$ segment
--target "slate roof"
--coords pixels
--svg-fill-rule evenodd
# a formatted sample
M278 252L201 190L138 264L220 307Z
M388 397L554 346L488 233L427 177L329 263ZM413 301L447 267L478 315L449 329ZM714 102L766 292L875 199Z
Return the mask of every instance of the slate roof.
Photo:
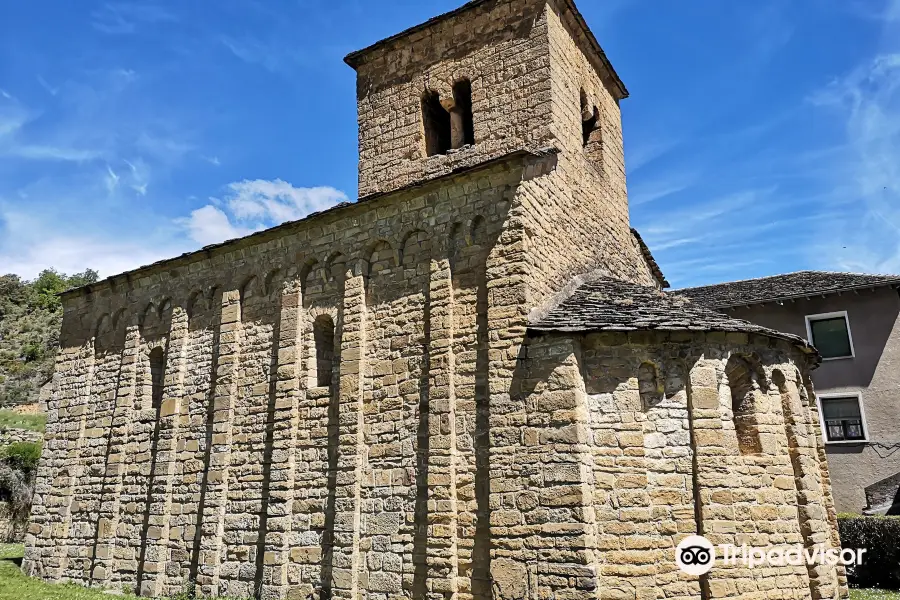
M707 286L680 289L670 292L677 295L688 297L711 308L719 309L757 304L768 302L801 298L889 285L900 286L900 275L883 275L814 271L801 271L775 276L730 282Z
M608 277L602 277L583 284L568 297L543 316L534 320L528 328L536 333L562 332L583 333L594 331L633 331L646 330L669 331L725 332L737 332L761 335L788 340L805 351L817 356L817 352L803 338L763 327L749 322L734 318L696 303L685 297Z

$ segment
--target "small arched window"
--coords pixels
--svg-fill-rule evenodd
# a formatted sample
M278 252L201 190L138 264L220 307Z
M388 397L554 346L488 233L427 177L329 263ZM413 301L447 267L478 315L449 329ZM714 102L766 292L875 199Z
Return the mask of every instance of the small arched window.
M331 386L333 377L335 341L335 330L332 318L328 315L319 315L313 323L313 333L315 348L316 386L321 387Z
M664 390L660 383L657 369L655 365L649 362L643 362L638 369L638 379L639 391L642 403L642 408L646 410L655 406L661 402L664 398Z
M163 348L156 347L150 352L149 361L151 380L151 398L152 408L159 409L162 403L164 382L165 364L165 354Z
M735 431L739 451L743 455L760 453L762 451L757 414L757 397L759 393L759 375L745 359L737 356L732 356L726 365L725 373L730 390Z

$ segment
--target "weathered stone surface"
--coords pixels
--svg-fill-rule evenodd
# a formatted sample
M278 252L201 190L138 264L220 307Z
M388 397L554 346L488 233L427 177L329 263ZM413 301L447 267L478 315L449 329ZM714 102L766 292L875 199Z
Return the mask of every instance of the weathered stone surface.
M678 302L655 302L665 278L629 225L618 101L627 93L569 0L480 0L347 59L358 71L361 201L67 293L54 393L23 566L29 574L162 596L178 593L192 580L201 596L428 600L699 597L699 584L676 573L672 549L686 535L703 532L721 542L838 544L816 415L802 387L809 356L793 339L723 318L707 328ZM752 573L726 568L710 577L710 588L723 596L795 598L844 590L840 572L798 568ZM454 113L450 151L428 156L422 100L426 88ZM584 302L583 275L632 292L631 304ZM470 83L474 143L457 147L470 134L455 86L464 78ZM580 319L578 328L529 326L529 313Z

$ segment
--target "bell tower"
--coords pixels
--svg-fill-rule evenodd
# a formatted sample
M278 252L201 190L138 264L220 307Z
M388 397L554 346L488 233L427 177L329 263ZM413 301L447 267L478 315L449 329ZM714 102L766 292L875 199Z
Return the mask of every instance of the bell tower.
M347 56L344 60L357 71L359 142L359 197L385 193L497 158L516 150L572 147L574 152L589 155L600 151L601 130L609 124L619 131L617 102L628 94L571 0L476 0ZM583 134L592 139L591 152L583 151L582 136L587 123L599 132Z

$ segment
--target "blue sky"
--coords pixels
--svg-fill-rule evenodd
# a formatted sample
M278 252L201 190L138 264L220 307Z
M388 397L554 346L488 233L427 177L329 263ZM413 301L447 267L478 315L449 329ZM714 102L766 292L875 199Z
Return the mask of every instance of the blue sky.
M277 0L80 2L0 0L0 271L32 277L45 266L72 272L92 267L105 276L307 214L356 195L355 73L341 61L345 54L458 5L463 0ZM632 218L675 288L804 269L900 272L900 0L580 0L580 8L632 95L622 103Z

